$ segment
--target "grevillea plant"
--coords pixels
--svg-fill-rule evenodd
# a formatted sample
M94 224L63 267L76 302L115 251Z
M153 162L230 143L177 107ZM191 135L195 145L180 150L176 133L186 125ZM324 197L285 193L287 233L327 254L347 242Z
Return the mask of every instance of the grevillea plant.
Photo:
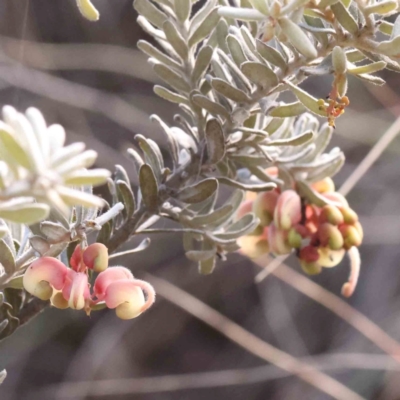
M268 253L274 256L295 254L302 269L309 274L320 273L324 267L335 267L348 252L351 262L351 275L342 290L343 296L351 296L357 282L360 264L358 249L364 234L356 213L336 190L331 178L342 168L345 158L340 148L328 149L337 119L351 103L346 95L349 75L376 85L385 84L375 73L385 68L400 72L400 17L389 23L385 18L397 14L398 2L393 0L235 0L207 0L198 4L190 0L135 0L134 7L139 15L137 22L153 39L152 43L140 40L137 47L146 54L155 73L166 85L153 87L158 96L177 105L181 111L174 116L175 126L169 126L156 115L150 117L163 131L169 145L165 158L156 142L139 134L135 136L137 147L128 150L139 177L139 188L132 188L125 170L118 165L113 174L103 169L89 169L96 161L96 152L85 149L83 142L64 146L65 132L60 125L47 126L41 112L30 107L24 115L8 105L3 108L3 120L0 124L0 337L4 338L47 306L84 310L87 314L105 307L115 309L117 316L124 319L135 318L153 304L156 295L150 284L134 278L129 270L120 266L108 267L108 256L137 233L148 234L161 231L150 227L160 219L173 220L183 234L183 245L188 259L197 262L200 274L209 274L230 252L241 251L252 258ZM331 76L332 87L326 98L320 99L299 86L305 79L323 75ZM77 0L78 8L87 19L95 21L100 15L89 0ZM109 204L92 193L93 186L107 183L113 202ZM150 240L146 240L131 252L145 250ZM282 94L287 92L293 99L284 101Z

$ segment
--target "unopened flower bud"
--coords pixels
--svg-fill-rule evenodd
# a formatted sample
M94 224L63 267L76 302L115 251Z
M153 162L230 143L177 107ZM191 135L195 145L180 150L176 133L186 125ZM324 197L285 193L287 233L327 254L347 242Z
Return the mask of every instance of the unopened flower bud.
M339 46L335 46L332 51L332 65L333 63L334 72L339 75L345 74L345 73L347 69L347 62L346 55L343 49Z
M316 262L307 262L303 260L300 260L300 265L302 269L306 274L311 275L316 275L320 273L322 269L321 265L320 265Z
M287 190L282 192L278 199L275 209L274 214L274 222L277 228L281 229L288 230L294 225L301 221L301 199L299 195L293 190Z
M331 178L327 177L322 180L311 184L311 187L316 191L319 193L330 193L335 191L335 186L333 181Z
M277 228L274 223L271 223L268 229L268 236L270 248L270 251L276 255L290 254L292 247L288 244L287 239L288 231Z
M322 223L328 222L333 225L339 225L343 223L344 219L343 215L337 207L333 205L325 205L321 210L321 212L319 216L319 222Z
M108 248L104 244L100 243L93 243L84 250L83 255L83 261L86 266L90 269L94 270L96 272L101 272L107 269L108 265Z
M354 210L353 210L349 207L340 207L339 209L343 216L344 222L346 224L353 224L357 222L358 220L358 216L355 212Z
M271 18L277 18L279 15L281 11L281 5L278 1L274 1L270 8L270 14Z
M266 192L260 193L254 201L252 210L259 219L262 226L265 227L269 225L272 222L275 208L279 197L279 193L275 190L271 190Z
M353 225L356 229L360 236L362 242L364 235L364 233L361 223L358 221L353 224Z
M26 271L23 278L23 284L26 291L42 300L49 300L53 293L53 289L61 290L64 284L68 269L62 262L55 258L51 257L41 257L30 265Z
M345 249L333 250L327 247L321 247L317 249L320 257L319 256L318 263L323 267L330 268L335 266L339 264L342 260L345 254Z
M292 227L289 231L287 240L289 245L294 248L298 248L301 247L302 241L302 236L297 230L295 227Z
M353 246L357 247L361 245L362 239L362 238L359 232L355 226L351 225L343 225L339 228L343 237L344 243L344 247L345 249L349 249Z
M329 223L324 223L319 226L318 231L318 237L321 244L324 247L328 246L331 250L338 250L342 248L344 243L342 234L340 230L335 226Z

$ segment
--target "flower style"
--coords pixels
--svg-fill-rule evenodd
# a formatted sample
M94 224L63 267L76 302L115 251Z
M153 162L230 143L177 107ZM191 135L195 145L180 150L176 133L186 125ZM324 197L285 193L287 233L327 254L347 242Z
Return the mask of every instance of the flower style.
M36 108L29 108L25 114L20 113L10 106L4 106L3 111L4 122L0 120L0 159L5 161L0 173L1 177L0 198L5 200L10 199L9 205L6 201L0 204L0 217L18 222L24 222L19 220L18 210L22 209L27 206L37 208L40 204L32 205L33 198L40 203L45 203L58 209L68 216L70 205L81 205L89 207L103 207L103 201L94 195L72 188L72 186L99 185L104 183L110 175L109 171L101 169L86 170L96 161L97 153L92 150L85 150L85 143L74 143L65 147L65 130L58 124L47 126L42 114ZM47 207L44 214L37 215L37 220L43 220L47 215L49 206L41 205ZM12 200L15 196L20 198L19 202ZM10 210L15 212L10 215Z
M70 308L78 310L84 310L89 314L94 306L103 304L111 309L115 309L117 316L122 319L130 319L135 318L149 308L155 302L155 293L153 287L147 282L136 279L128 269L120 266L108 268L108 250L103 244L95 243L83 249L78 243L70 259L70 269L57 259L52 257L41 257L29 266L23 278L23 283L26 290L33 295L43 300L51 300L52 305L61 309ZM100 272L94 282L92 294L90 291L89 271Z

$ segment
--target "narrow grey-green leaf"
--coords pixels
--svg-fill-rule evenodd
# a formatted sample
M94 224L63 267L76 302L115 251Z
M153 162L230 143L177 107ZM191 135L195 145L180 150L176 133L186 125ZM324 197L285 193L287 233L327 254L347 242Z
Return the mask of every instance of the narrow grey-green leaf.
M194 32L214 8L217 2L216 0L210 0L208 1L203 3L203 6L195 13L190 22L190 28L189 33L193 35Z
M211 83L212 87L218 92L225 96L227 98L239 103L247 103L251 101L251 100L247 94L241 90L234 87L232 85L225 81L217 78L213 78Z
M320 18L316 18L305 15L304 18L308 26L310 26L319 29L324 29L325 27L323 22ZM328 35L324 32L313 32L313 36L317 39L317 41L321 43L322 47L325 48L327 47L329 43L329 39Z
M326 117L326 111L322 109L320 109L320 105L318 101L318 100L302 89L298 87L287 81L285 83L287 84L296 96L305 107L310 111L320 116Z
M57 223L49 221L44 221L40 224L40 228L41 232L45 235L48 240L49 243L57 243L61 241L68 241L70 238L71 232L59 223Z
M374 84L380 86L384 85L387 82L381 78L373 75L367 74L359 74L357 75L353 75L357 78L369 83Z
M172 157L174 164L174 165L178 165L179 161L179 145L176 138L174 134L168 126L161 118L154 114L150 116L151 120L156 122L160 125L164 132L167 138L167 142L169 147L170 153Z
M391 39L393 39L399 36L400 36L400 15L398 15L395 20L393 26L391 34Z
M385 68L386 66L386 62L382 61L377 61L379 62L376 62L360 66L349 66L348 71L351 74L357 75L362 74L370 74L381 70Z
M175 90L187 93L190 91L190 86L185 80L182 75L180 75L168 67L162 64L154 64L153 68L156 74L165 82L175 89Z
M96 242L101 243L105 245L107 245L108 242L111 236L113 229L113 225L112 220L104 224L98 234L96 240Z
M297 101L298 102L284 104L280 105L273 109L269 112L269 115L273 117L284 118L297 116L303 114L307 110L303 104L301 102Z
M226 41L226 39L228 35L228 25L225 19L220 19L217 25L216 29L216 33L218 45L219 48L226 53L230 52L229 51Z
M217 164L221 160L222 160L225 154L225 139L222 127L217 119L212 119L207 121L206 126L206 140L207 146L208 160L210 164Z
M320 194L311 188L306 182L300 180L298 181L297 182L297 188L300 195L305 198L312 204L314 204L319 207L323 207L328 204L329 204L329 201Z
M239 68L242 63L247 61L247 58L240 42L234 35L228 35L226 39L227 44L232 58L236 64Z
M215 257L213 257L209 259L204 261L199 262L199 267L198 265L199 271L199 273L203 275L207 275L211 274L214 270L216 265L216 261Z
M7 286L8 288L19 289L24 289L23 280L23 275L20 275L20 276L12 278L11 280L7 282ZM0 329L1 331L1 327Z
M229 120L230 118L230 114L222 105L211 100L207 97L202 95L197 94L192 96L192 101L197 105L209 112L211 114L215 116L219 115L224 117L225 119Z
M190 37L188 43L190 48L202 40L211 33L218 23L220 17L218 13L218 8L214 8L200 24Z
M167 19L167 16L158 8L153 5L150 1L146 0L134 0L134 7L137 12L142 15L151 23L162 30L163 24Z
M252 86L250 82L242 72L239 67L235 64L229 56L219 49L218 48L217 52L228 68L230 74L232 78L235 85L240 89L246 92L251 92ZM226 82L229 78L225 78Z
M260 86L264 89L272 88L278 85L279 81L275 73L266 65L260 63L254 62L246 62L241 65L241 69L248 79L254 83Z
M50 249L50 243L46 240L40 236L36 235L35 235L31 237L30 236L29 240L31 247L38 253L42 256Z
M236 181L235 180L224 177L217 177L218 181L222 184L233 187L243 190L257 192L261 192L274 189L277 185L276 184L271 182L265 183L244 183Z
M168 66L178 70L181 68L181 65L176 61L171 58L149 43L143 40L139 40L141 41L138 41L137 46L140 50L149 56Z
M215 255L215 250L190 250L185 253L187 258L192 261L200 262L201 261L205 261L209 259Z
M188 186L182 189L178 194L178 199L186 203L192 204L193 203L198 203L205 200L215 193L218 187L218 183L216 179L212 178L208 178L195 184L191 186Z
M387 21L381 21L381 22L378 27L379 31L386 35L391 36L393 32L394 24L391 23Z
M297 146L305 144L311 141L314 137L314 136L313 132L305 132L303 134L285 139L279 139L271 141L266 143L266 146Z
M128 183L122 180L117 180L116 182L117 190L119 194L120 200L122 200L122 202L124 206L124 211L126 215L126 218L130 218L132 215L136 207L134 195L130 186Z
M278 19L278 23L283 32L287 37L288 39L297 50L306 57L311 59L316 58L318 54L316 49L311 41L301 28L291 20L285 17Z
M32 162L31 158L29 154L20 144L16 139L14 135L7 129L9 129L5 124L1 122L0 125L0 141L4 148L7 149L7 155L11 156L16 163L29 170L32 166Z
M135 135L135 139L138 143L144 154L146 162L151 166L154 173L158 180L161 178L163 166L160 160L159 154L155 151L154 147L150 143L150 141L143 136L139 134Z
M204 74L207 70L211 61L213 54L213 48L210 46L206 46L202 47L197 55L192 75L192 79L194 83L196 83L202 78Z
M270 63L278 67L284 71L286 71L287 67L287 64L279 51L263 42L257 39L256 42L256 46L257 50L264 59Z
M345 158L343 154L341 154L341 155L325 166L317 169L308 175L307 180L310 182L317 182L327 177L332 177L338 173L341 169L344 164L345 160Z
M179 32L176 26L170 21L166 20L163 25L163 29L166 36L167 40L171 45L176 52L181 58L182 60L186 60L188 56L188 49L187 45L185 41Z
M190 222L194 226L202 226L210 224L214 225L219 223L220 221L225 219L226 217L231 215L231 214L234 210L233 206L230 204L226 204L220 208L207 214L203 215L199 215L192 218Z
M0 239L0 262L4 269L7 275L11 275L15 272L16 268L15 259L13 253L11 249L6 243L3 239Z
M171 91L161 86L157 85L155 85L153 89L155 93L156 94L160 97L170 102L179 104L181 103L189 105L189 102L187 98L181 95Z
M334 14L337 20L343 27L346 30L351 33L354 34L358 33L359 28L357 23L346 7L345 7L341 1L338 1L330 7Z
M0 218L13 222L28 225L43 221L48 215L50 211L50 207L45 204L31 203L33 204L26 204L15 206L10 205L6 208L3 204L0 208Z
M144 203L150 212L157 212L159 200L158 195L158 186L156 178L152 169L148 164L143 164L140 169L139 174L139 180L142 197Z
M2 333L6 329L9 323L9 321L8 319L4 319L0 324L0 338ZM7 374L5 369L3 369L0 373L0 385L2 384L5 379Z
M174 9L179 21L183 23L184 22L189 18L191 10L191 3L193 3L189 0L174 0Z
M237 221L230 225L226 231L227 232L215 234L216 237L223 239L236 239L240 237L253 232L257 228L259 221L252 212L245 215Z

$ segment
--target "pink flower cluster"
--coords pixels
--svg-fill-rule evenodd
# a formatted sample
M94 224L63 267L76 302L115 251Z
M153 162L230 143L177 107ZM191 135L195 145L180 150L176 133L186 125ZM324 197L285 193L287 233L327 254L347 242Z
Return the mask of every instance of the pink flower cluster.
M239 243L243 253L253 258L257 258L263 254L270 252L276 255L285 255L295 250L304 271L310 274L316 274L321 272L322 267L334 267L342 260L347 250L360 245L363 237L363 231L357 215L350 207L346 199L335 190L333 182L329 177L314 184L311 187L329 202L326 206L321 207L308 203L300 197L294 189L284 190L276 189L256 195L250 194L250 198L243 203L238 211L237 218L253 211L260 220L260 224L252 234L240 239Z
M101 243L95 243L83 249L78 243L70 259L70 269L57 259L52 257L42 257L33 262L26 271L23 278L24 288L33 295L43 300L51 300L52 305L60 309L70 308L79 310L83 309L89 314L93 307L103 304L110 309L115 309L118 317L122 319L131 319L137 317L154 303L155 297L154 289L149 283L134 278L131 272L126 268L119 266L108 268L108 248ZM89 281L89 271L99 273L94 281L92 293Z

